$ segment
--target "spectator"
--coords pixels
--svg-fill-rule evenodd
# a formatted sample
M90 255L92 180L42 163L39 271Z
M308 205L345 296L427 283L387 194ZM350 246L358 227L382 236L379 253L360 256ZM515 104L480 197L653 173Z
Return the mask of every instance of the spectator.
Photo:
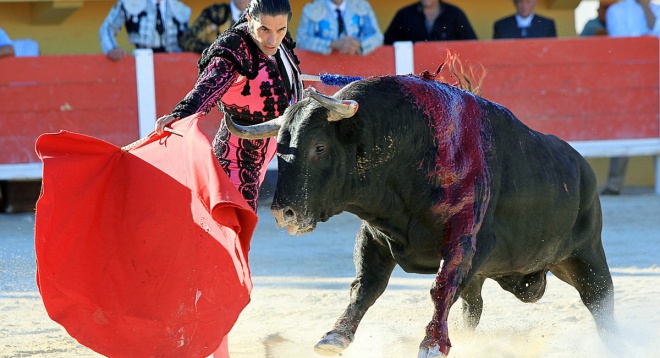
M344 54L354 55L358 54L367 55L383 44L383 36L375 15L369 3L365 0L314 0L304 6L296 38L298 47L305 50L328 55L334 51Z
M606 13L606 27L610 36L619 37L626 37L650 35L660 36L660 21L656 21L660 14L660 5L654 4L649 0L623 0L610 6ZM622 189L628 162L628 157L614 157L610 159L610 166L606 185L601 194L606 195L619 195Z
M0 58L3 57L7 57L14 56L15 54L14 48L13 44L11 40L4 30L0 27Z
M31 57L38 56L40 52L39 50L39 46L38 42L30 38L23 38L19 39L13 39L12 43L14 47L15 57Z
M119 0L110 11L99 30L100 43L104 54L114 61L118 61L127 55L126 50L118 46L115 37L124 25L128 34L129 41L138 48L144 48L151 49L155 52L180 52L179 40L187 30L191 11L189 7L178 0L139 0L135 1L125 0Z
M289 105L302 98L302 83L297 59L293 51L295 45L288 31L288 24L292 14L289 0L251 0L246 13L237 24L221 34L203 53L198 63L198 77L193 89L179 102L170 114L160 117L156 123L156 132L162 134L166 126L179 119L193 115L204 116L217 104L225 114L225 119L230 117L237 122L246 125L269 121L281 115ZM213 141L214 152L220 164L248 203L256 213L260 186L264 179L268 165L276 153L276 139L270 138L253 140L241 139L231 134L224 119Z
M210 46L221 33L228 28L236 23L247 7L249 0L232 0L228 3L224 3L214 4L204 9L200 15L193 23L183 37L181 43L181 48L185 51L200 53L206 48Z
M660 5L652 3L651 0L623 0L611 5L607 11L606 18L607 29L610 36L624 37L649 35L660 36L660 21L655 21L660 15Z
M534 9L537 4L537 0L513 0L514 4L517 10L516 14L499 20L494 23L494 30L493 39L519 38L531 38L556 37L556 29L554 20L534 14Z
M579 36L585 37L592 36L603 36L608 34L606 27L606 12L609 7L612 3L600 1L597 12L598 16L588 21L583 28Z
M475 40L477 37L467 17L462 10L455 6L438 0L420 0L419 2L402 8L396 14L385 33L385 44L390 45L397 41L438 41L461 40Z

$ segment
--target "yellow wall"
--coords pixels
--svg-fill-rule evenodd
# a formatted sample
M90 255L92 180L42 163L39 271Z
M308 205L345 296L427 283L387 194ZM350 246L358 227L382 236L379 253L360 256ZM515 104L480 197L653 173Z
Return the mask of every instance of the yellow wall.
M25 38L31 38L38 41L41 55L100 53L101 49L99 44L98 31L100 25L114 3L109 1L93 2L86 2L77 10L73 12L60 23L53 24L32 22L32 3L0 3L0 23L3 28L12 39ZM126 34L120 33L118 39L122 45L127 46Z
M87 1L73 2L69 1L43 2L16 2L5 0L0 0L0 26L14 39L30 37L40 44L41 53L46 55L69 54L99 53L98 28L115 2L114 0ZM449 2L462 8L466 13L480 40L492 39L492 25L495 20L512 14L515 10L511 0L454 0ZM557 2L540 0L536 10L538 14L555 18L559 37L575 36L574 21L574 10L580 0L573 0L573 4L557 9L550 9L548 4ZM414 2L414 0L407 1L393 0L371 0L382 30L385 31L396 11L403 6ZM60 8L72 3L68 16L62 14L65 10L46 12L42 17L47 19L50 14L52 19L58 15L63 19L52 24L37 18L36 13L49 4L63 4ZM303 7L309 0L290 0L294 14L290 24L291 32L295 35ZM208 6L211 2L207 0L184 0L192 9L192 19L196 18L204 7ZM124 33L119 33L118 39L122 45L130 49Z

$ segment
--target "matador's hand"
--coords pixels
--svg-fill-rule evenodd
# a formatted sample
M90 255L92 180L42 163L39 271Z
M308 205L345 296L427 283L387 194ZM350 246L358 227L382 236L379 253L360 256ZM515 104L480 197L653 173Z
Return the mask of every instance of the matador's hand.
M155 130L158 135L162 135L164 131L164 128L169 125L175 121L179 119L170 114L169 114L159 118L156 122L155 126Z

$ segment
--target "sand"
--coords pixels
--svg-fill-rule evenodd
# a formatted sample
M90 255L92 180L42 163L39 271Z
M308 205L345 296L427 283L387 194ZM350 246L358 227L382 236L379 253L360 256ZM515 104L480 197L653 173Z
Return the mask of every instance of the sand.
M342 214L319 226L313 234L290 237L284 230L277 228L267 208L261 207L259 225L253 238L250 259L254 285L252 301L242 313L229 338L231 356L235 358L260 357L321 357L313 352L313 347L321 336L329 330L348 302L348 287L353 278L352 247L359 220L350 214ZM474 333L462 328L460 301L452 309L449 320L450 335L453 345L450 357L621 357L607 350L597 334L593 320L574 289L550 275L545 295L538 303L524 304L489 279L483 288L484 310L481 322ZM614 279L616 316L621 329L621 341L626 357L660 357L660 221L660 197L644 191L634 194L602 198L604 217L603 240ZM0 215L0 357L100 357L96 353L79 344L60 326L48 318L34 284L33 214ZM434 276L407 274L397 268L386 292L366 314L351 345L340 357L416 357L419 343L432 313L429 291Z

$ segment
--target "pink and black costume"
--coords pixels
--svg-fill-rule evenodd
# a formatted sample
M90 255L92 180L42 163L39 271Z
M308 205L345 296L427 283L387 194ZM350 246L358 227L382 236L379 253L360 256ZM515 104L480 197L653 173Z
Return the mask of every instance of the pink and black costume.
M221 34L211 46L204 51L198 63L199 73L195 86L173 110L172 115L180 119L197 113L207 114L216 103L225 114L231 116L236 123L243 125L255 124L271 120L281 115L289 105L299 100L302 95L302 83L300 79L299 62L293 51L295 44L288 33L282 42L277 53L270 58L260 50L250 34L248 23L240 23ZM229 177L252 208L256 211L259 187L263 180L269 163L276 153L276 141L272 138L253 140L240 139L230 134L223 120L213 142L215 155Z

